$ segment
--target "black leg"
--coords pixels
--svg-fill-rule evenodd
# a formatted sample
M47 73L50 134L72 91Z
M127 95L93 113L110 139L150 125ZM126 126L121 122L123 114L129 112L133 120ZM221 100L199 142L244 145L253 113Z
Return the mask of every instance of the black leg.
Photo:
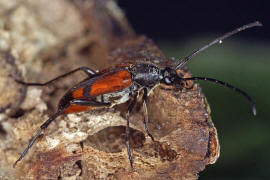
M26 82L16 79L14 80L18 83L28 86L45 86L54 82L60 79L68 76L78 71L82 71L84 72L90 77L94 76L96 74L95 71L87 67L80 67L78 68L73 70L69 72L59 76L55 78L44 83L30 83Z
M98 102L93 100L79 99L74 99L70 101L70 104L75 104L83 106L92 106L96 107L101 106L109 106L112 104L110 103L106 103Z
M129 134L129 118L130 114L136 103L137 99L137 93L134 97L134 99L131 103L128 108L126 120L127 120L126 131L126 145L129 159L132 171L133 169L133 160L130 149Z
M13 167L15 167L18 162L22 160L24 156L25 156L36 140L40 137L43 130L47 128L52 121L56 119L59 115L63 114L63 113L67 106L61 109L60 109L54 114L46 121L40 126L40 129L32 139L17 161L13 164ZM67 104L76 104L86 106L108 106L111 104L107 103L101 103L93 101L86 100L80 99L76 99L71 101Z
M143 123L144 121L144 126L145 130L148 135L152 140L153 141L155 141L154 138L149 131L147 126L148 118L148 114L146 102L147 101L143 100L143 104L144 116Z
M23 158L27 153L37 139L37 138L41 136L42 131L48 127L48 125L60 115L61 115L63 111L59 111L54 114L46 121L40 126L40 129L32 139L28 145L19 158L13 165L14 169L16 165L16 164L23 159Z
M126 127L126 145L129 159L132 170L133 170L133 160L130 149L129 134L129 116L136 103L137 99L137 93L134 97L134 99L130 104L128 107L128 109L126 117L127 122ZM84 106L110 106L110 104L108 103L103 103L92 101L81 99L76 99L69 102L72 104L76 104Z
M144 126L145 130L148 135L152 140L153 141L155 141L154 138L149 131L147 127L148 117L148 113L146 101L147 101L147 94L148 92L146 88L144 88L143 101L144 118L143 123L144 121Z

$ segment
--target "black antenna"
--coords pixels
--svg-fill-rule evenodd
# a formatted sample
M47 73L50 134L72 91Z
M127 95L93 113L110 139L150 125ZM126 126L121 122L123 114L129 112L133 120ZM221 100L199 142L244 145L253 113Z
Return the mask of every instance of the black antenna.
M251 98L247 93L242 90L231 85L225 82L217 80L212 78L200 77L192 77L190 78L181 78L181 80L186 80L184 81L191 80L200 80L209 81L214 83L219 84L223 86L227 87L239 93L245 97L250 103L252 107L252 111L254 116L256 115L256 109L255 104Z
M195 56L206 49L215 44L219 42L222 43L222 39L223 40L237 33L246 29L248 29L257 26L262 26L262 25L259 21L255 21L255 22L247 24L234 30L219 37L208 44L194 51L189 55L183 59L176 65L176 70L181 68L194 56Z

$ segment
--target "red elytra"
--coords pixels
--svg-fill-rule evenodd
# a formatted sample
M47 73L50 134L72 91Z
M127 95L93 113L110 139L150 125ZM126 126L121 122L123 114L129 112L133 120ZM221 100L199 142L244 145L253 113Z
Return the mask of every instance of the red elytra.
M77 89L73 89L71 93L72 94L72 98L77 99L82 99L86 98L90 99L103 94L115 92L120 91L130 86L132 82L131 74L126 70L118 70L120 71L112 72L108 72L103 75L101 74L99 79L96 80L90 87L90 89L88 86L82 87L78 87ZM64 111L65 114L71 113L75 113L80 112L92 110L92 109L96 107L90 106L83 106L74 104L70 104ZM90 92L86 93L90 96L85 98L84 94L87 90Z
M94 108L90 106L71 105L69 105L65 110L64 112L65 114L74 113L82 112L91 110Z
M92 96L96 96L100 95L117 91L121 90L130 86L132 82L131 73L126 70L122 70L114 73L110 73L104 76L103 76L92 84L89 94Z

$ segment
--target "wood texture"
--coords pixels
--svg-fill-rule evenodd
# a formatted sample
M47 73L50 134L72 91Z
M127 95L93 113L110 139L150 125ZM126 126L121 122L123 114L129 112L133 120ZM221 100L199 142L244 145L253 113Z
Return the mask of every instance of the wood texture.
M127 104L120 105L113 109L104 109L58 117L48 128L43 137L33 147L24 159L13 169L12 165L26 146L39 127L55 110L59 99L67 89L86 76L79 73L71 77L44 88L36 87L25 87L18 84L13 80L12 76L23 80L43 82L79 66L88 66L98 71L121 62L130 61L150 61L158 64L162 67L171 65L173 61L164 56L157 46L146 37L135 34L122 13L114 1L106 0L67 0L49 1L44 0L16 1L10 1L0 0L0 16L2 20L0 24L0 127L0 179L167 179L196 179L206 165L214 163L219 155L219 145L216 130L211 120L209 106L198 85L191 82L186 83L180 91L176 91L167 87L157 87L148 100L149 121L147 126L157 142L152 142L145 132L143 125L143 113L140 100L131 116L131 145L135 171L131 171L127 155L124 139L126 122L124 118ZM188 71L184 69L178 72L180 76L189 77Z

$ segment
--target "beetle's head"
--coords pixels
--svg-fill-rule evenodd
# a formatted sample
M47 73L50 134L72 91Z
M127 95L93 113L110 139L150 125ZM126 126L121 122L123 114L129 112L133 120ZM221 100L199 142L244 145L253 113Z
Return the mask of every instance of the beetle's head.
M182 80L177 74L175 69L174 69L167 67L163 70L162 71L162 78L160 82L167 85L176 85L176 86L181 84Z

